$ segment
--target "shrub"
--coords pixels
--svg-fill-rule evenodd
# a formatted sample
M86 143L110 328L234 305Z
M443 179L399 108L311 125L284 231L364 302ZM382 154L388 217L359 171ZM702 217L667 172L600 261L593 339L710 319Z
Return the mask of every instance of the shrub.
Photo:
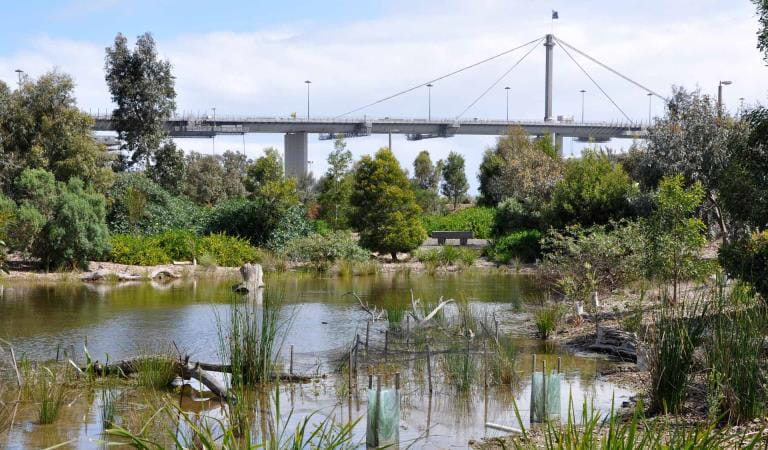
M59 193L56 197L52 216L42 229L34 249L34 254L42 259L48 265L86 267L89 259L102 257L109 251L109 234L105 220L105 198L100 194L86 191L78 178L72 178L66 185L60 184Z
M443 246L439 249L435 249L419 250L414 253L414 257L426 265L443 266L447 266L454 265L459 262L470 267L476 260L478 255L476 251L471 249L451 246Z
M286 256L294 261L302 261L309 262L318 267L325 264L332 264L339 260L345 260L350 262L367 260L369 256L368 252L357 245L348 232L340 231L337 231L324 235L316 233L305 237L292 240L287 243L284 249Z
M149 266L156 265L172 263L170 256L154 241L149 237L139 235L123 234L113 234L111 237L111 249L108 257L110 261L121 264Z
M108 194L108 198L110 206L107 219L111 231L119 233L139 233L148 235L157 234L170 229L184 229L198 231L203 227L206 216L206 210L186 198L173 196L141 173L123 173L118 175L114 184Z
M606 226L596 226L588 228L577 226L567 227L564 231L550 230L542 240L542 248L544 255L541 274L547 279L558 286L561 292L573 300L584 300L592 291L600 289L612 290L640 277L643 241L638 222L623 221Z
M158 247L173 261L188 261L193 259L196 255L197 238L194 233L186 230L176 229L169 229L158 235L152 237L152 241L156 242Z
M540 206L536 205L532 201L526 200L520 200L510 197L500 203L494 213L493 232L493 236L501 236L515 231L529 229L539 229L542 225Z
M259 257L259 253L257 249L249 244L247 240L234 236L229 236L220 233L209 235L200 239L198 246L198 253L202 255L211 255L215 260L217 265L227 267L233 267L240 266L246 263L255 262Z
M722 246L719 251L718 258L720 263L729 276L738 278L751 284L754 288L764 299L768 299L768 231L762 231Z
M563 179L556 183L549 209L551 214L550 223L559 226L578 223L587 226L595 224L603 224L632 215L630 200L639 190L629 177L620 164L612 162L608 155L601 151L585 151L579 159L569 160L566 165Z
M491 232L494 221L494 209L486 207L470 207L445 215L427 215L422 217L422 223L428 234L434 231L472 231L475 238L482 239L487 239L491 237Z
M26 255L30 253L35 243L46 222L46 219L41 212L28 202L23 202L16 210L7 232L9 246L15 250L19 251Z
M540 240L542 235L538 230L525 230L509 234L493 241L484 250L487 256L499 263L504 264L515 258L525 262L533 262L540 256L541 252Z

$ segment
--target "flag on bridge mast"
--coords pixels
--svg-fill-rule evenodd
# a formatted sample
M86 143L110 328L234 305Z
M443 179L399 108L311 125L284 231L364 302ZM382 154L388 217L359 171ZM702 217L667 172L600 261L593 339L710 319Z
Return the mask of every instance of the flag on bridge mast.
M552 11L552 20L559 19L559 16L557 11L553 10Z

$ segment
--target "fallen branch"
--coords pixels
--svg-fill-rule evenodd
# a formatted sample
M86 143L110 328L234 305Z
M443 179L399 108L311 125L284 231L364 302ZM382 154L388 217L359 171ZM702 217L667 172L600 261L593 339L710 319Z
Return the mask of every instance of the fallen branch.
M386 315L386 310L382 309L380 310L374 305L372 310L368 302L363 303L362 299L353 291L351 291L343 295L351 295L355 297L358 301L361 308L371 316L372 321L376 321L381 319L382 317Z

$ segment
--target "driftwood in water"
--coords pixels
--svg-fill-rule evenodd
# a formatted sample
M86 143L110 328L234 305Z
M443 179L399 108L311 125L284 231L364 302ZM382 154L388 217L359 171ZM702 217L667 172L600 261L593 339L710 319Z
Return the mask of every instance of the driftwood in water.
M126 272L117 272L106 269L100 268L94 271L85 273L81 276L81 280L86 281L102 281L107 280L130 281L141 280L143 276Z
M150 278L153 280L161 281L166 280L176 279L181 278L179 274L169 269L165 268L160 268L155 270L151 273Z
M419 317L418 309L417 307L421 300L414 297L413 290L411 290L411 298L412 312L409 314L415 319L417 327L425 324L431 320L436 314L448 304L455 302L452 298L444 301L442 296L440 297L438 306L437 306L430 312L423 317L424 318Z
M208 371L203 370L199 362L193 365L189 361L189 357L187 356L183 364L181 364L181 375L183 379L193 378L199 381L211 391L215 395L226 400L233 399L229 394L226 385L219 379L210 375Z
M260 288L264 287L265 285L263 281L263 271L260 264L252 264L248 263L240 267L240 273L243 278L243 282L232 287L233 291L240 293L256 292Z
M362 299L353 291L348 292L344 295L352 295L357 299L362 310L366 312L371 316L371 321L375 322L387 316L386 310L380 309L375 305L372 308L368 302L363 303Z

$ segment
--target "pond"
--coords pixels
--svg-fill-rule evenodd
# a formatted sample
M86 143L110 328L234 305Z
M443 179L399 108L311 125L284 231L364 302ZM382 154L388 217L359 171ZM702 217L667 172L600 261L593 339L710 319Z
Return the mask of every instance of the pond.
M542 345L542 341L530 337L527 313L532 303L540 300L544 294L527 276L470 271L461 273L435 275L399 273L342 278L296 273L267 275L268 290L282 296L291 324L284 339L281 360L287 362L288 347L294 346L294 372L309 374L322 373L330 375L307 384L281 385L281 413L295 421L309 413L334 416L337 420L363 417L355 429L355 439L365 441L365 395L353 395L351 399L340 391L337 363L357 337L364 335L368 315L353 296L345 294L353 291L372 306L383 308L410 308L411 288L416 297L434 302L441 297L467 300L472 308L497 317L501 334L511 334L518 351L517 371L520 381L513 386L475 387L459 394L436 374L434 395L428 395L422 370L414 371L415 363L410 361L397 370L403 371L400 436L403 447L412 443L415 448L466 448L468 440L503 434L484 427L486 421L518 427L513 405L513 398L527 427L529 417L531 354L537 353L553 367L558 356L562 359L561 417L565 419L570 398L578 418L584 399L603 412L628 399L634 393L600 379L599 371L612 363L604 359L571 354L565 348ZM195 360L218 362L217 318L224 321L233 295L230 289L235 280L200 280L178 280L169 284L143 282L112 284L35 284L20 282L0 282L0 336L12 342L20 358L42 361L66 357L82 363L85 342L92 357L101 361L121 359L152 349L178 347ZM72 448L98 448L103 429L100 418L103 399L96 391L69 400L60 419L51 425L37 425L32 411L20 411L8 438L8 448L40 448L72 440ZM214 402L184 402L184 409L207 409L213 415L220 407ZM371 328L371 340L381 340L387 325L378 321ZM361 394L369 379L362 370L355 379ZM137 392L121 392L126 404L136 404Z

